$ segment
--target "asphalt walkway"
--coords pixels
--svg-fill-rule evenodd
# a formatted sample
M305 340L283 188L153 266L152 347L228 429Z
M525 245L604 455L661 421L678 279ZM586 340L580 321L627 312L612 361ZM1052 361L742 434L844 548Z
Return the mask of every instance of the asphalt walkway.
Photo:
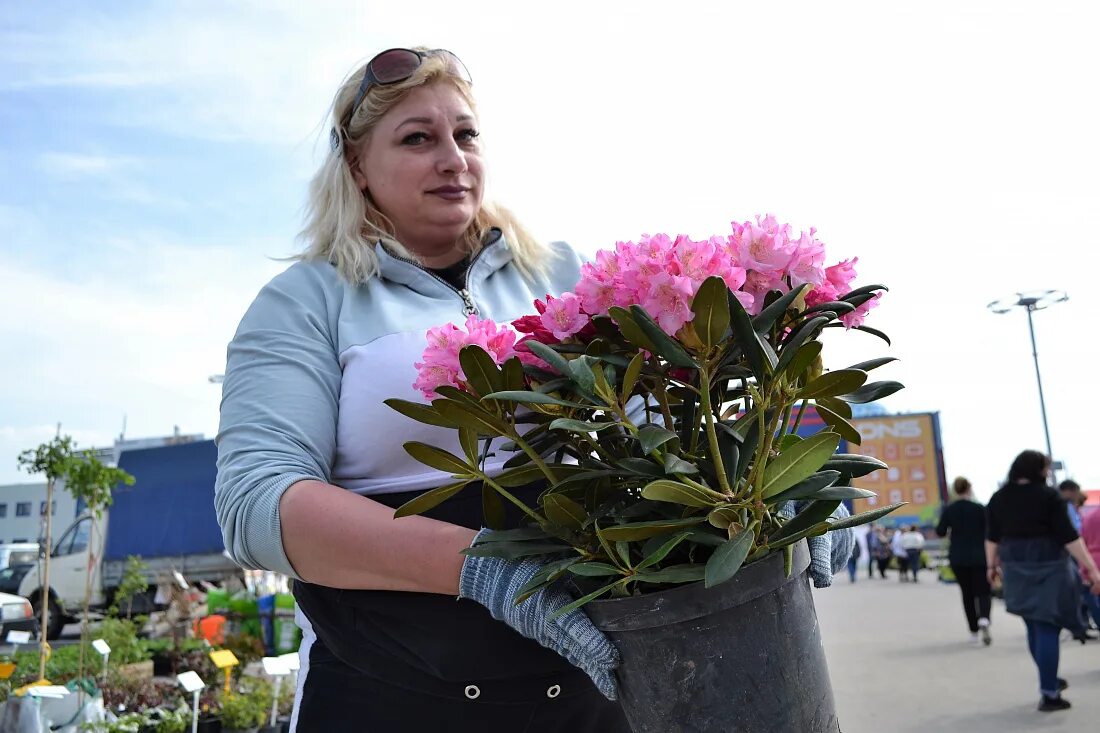
M1100 640L1081 645L1063 632L1060 674L1071 686L1063 695L1074 704L1072 710L1042 714L1036 710L1039 699L1037 674L1027 651L1023 620L1005 614L999 601L994 600L992 647L971 647L957 587L937 582L928 570L920 583L900 583L895 572L886 580L867 580L865 566L856 584L850 584L846 573L830 588L814 592L843 733L1011 733L1017 731L1070 731L1083 733L1100 731Z

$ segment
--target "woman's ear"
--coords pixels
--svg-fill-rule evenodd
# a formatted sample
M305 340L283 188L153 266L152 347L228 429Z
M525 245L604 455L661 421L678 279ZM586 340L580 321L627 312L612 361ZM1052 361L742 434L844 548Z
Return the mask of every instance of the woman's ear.
M345 159L356 185L362 192L366 192L367 186L367 180L362 168L362 157L360 148L357 145L345 144Z

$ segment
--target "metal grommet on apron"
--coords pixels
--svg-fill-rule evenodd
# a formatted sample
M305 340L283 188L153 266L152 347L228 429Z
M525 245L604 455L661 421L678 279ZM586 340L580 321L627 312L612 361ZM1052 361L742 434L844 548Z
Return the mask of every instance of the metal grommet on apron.
M560 695L561 691L560 685L556 684L548 688L546 693L547 697L551 699L555 698Z
M468 699L472 700L476 699L480 696L481 692L477 685L468 685L465 689L465 695Z

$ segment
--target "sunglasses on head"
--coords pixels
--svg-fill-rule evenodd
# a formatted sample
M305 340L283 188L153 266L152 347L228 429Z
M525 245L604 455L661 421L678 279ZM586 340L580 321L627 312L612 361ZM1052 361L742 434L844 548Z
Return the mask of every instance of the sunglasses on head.
M338 151L341 146L344 126L354 117L371 86L382 86L401 82L411 77L421 65L424 59L433 56L441 56L446 61L449 73L468 83L472 83L472 79L466 67L456 55L444 49L436 49L424 51L402 48L393 48L379 53L369 61L366 67L354 101L341 124L332 128L330 138L333 151Z

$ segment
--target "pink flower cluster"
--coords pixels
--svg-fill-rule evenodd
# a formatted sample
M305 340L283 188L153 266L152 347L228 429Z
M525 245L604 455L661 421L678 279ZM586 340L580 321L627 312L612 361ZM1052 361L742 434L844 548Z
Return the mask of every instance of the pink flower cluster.
M418 374L413 386L429 400L435 399L439 396L435 391L438 387L448 385L467 390L466 379L460 363L459 355L462 347L476 345L484 349L499 366L512 357L518 355L515 349L517 334L512 328L500 326L492 320L482 320L472 315L467 318L464 331L453 324L448 324L430 329L427 334L428 345L422 355L422 361L414 364Z
M534 302L537 313L514 320L511 329L471 317L466 323L467 334L452 325L429 330L429 346L417 367L419 375L415 386L431 400L436 386L463 382L457 353L465 344L478 343L500 363L514 354L526 363L549 368L523 345L532 339L549 345L571 339L587 344L595 335L592 317L606 315L612 306L627 308L636 304L645 309L666 333L674 337L694 317L690 305L703 282L709 277L720 276L750 314L759 314L769 290L788 291L806 284L813 286L805 300L810 307L834 300L853 290L856 258L825 267L825 245L815 237L816 230L802 231L796 239L790 226L767 214L754 222L732 223L732 234L697 241L683 235L673 239L665 234L645 235L637 242L618 242L613 251L599 250L594 262L583 264L580 279L572 292ZM848 328L859 326L878 301L878 295L841 319ZM517 343L517 332L524 335Z

